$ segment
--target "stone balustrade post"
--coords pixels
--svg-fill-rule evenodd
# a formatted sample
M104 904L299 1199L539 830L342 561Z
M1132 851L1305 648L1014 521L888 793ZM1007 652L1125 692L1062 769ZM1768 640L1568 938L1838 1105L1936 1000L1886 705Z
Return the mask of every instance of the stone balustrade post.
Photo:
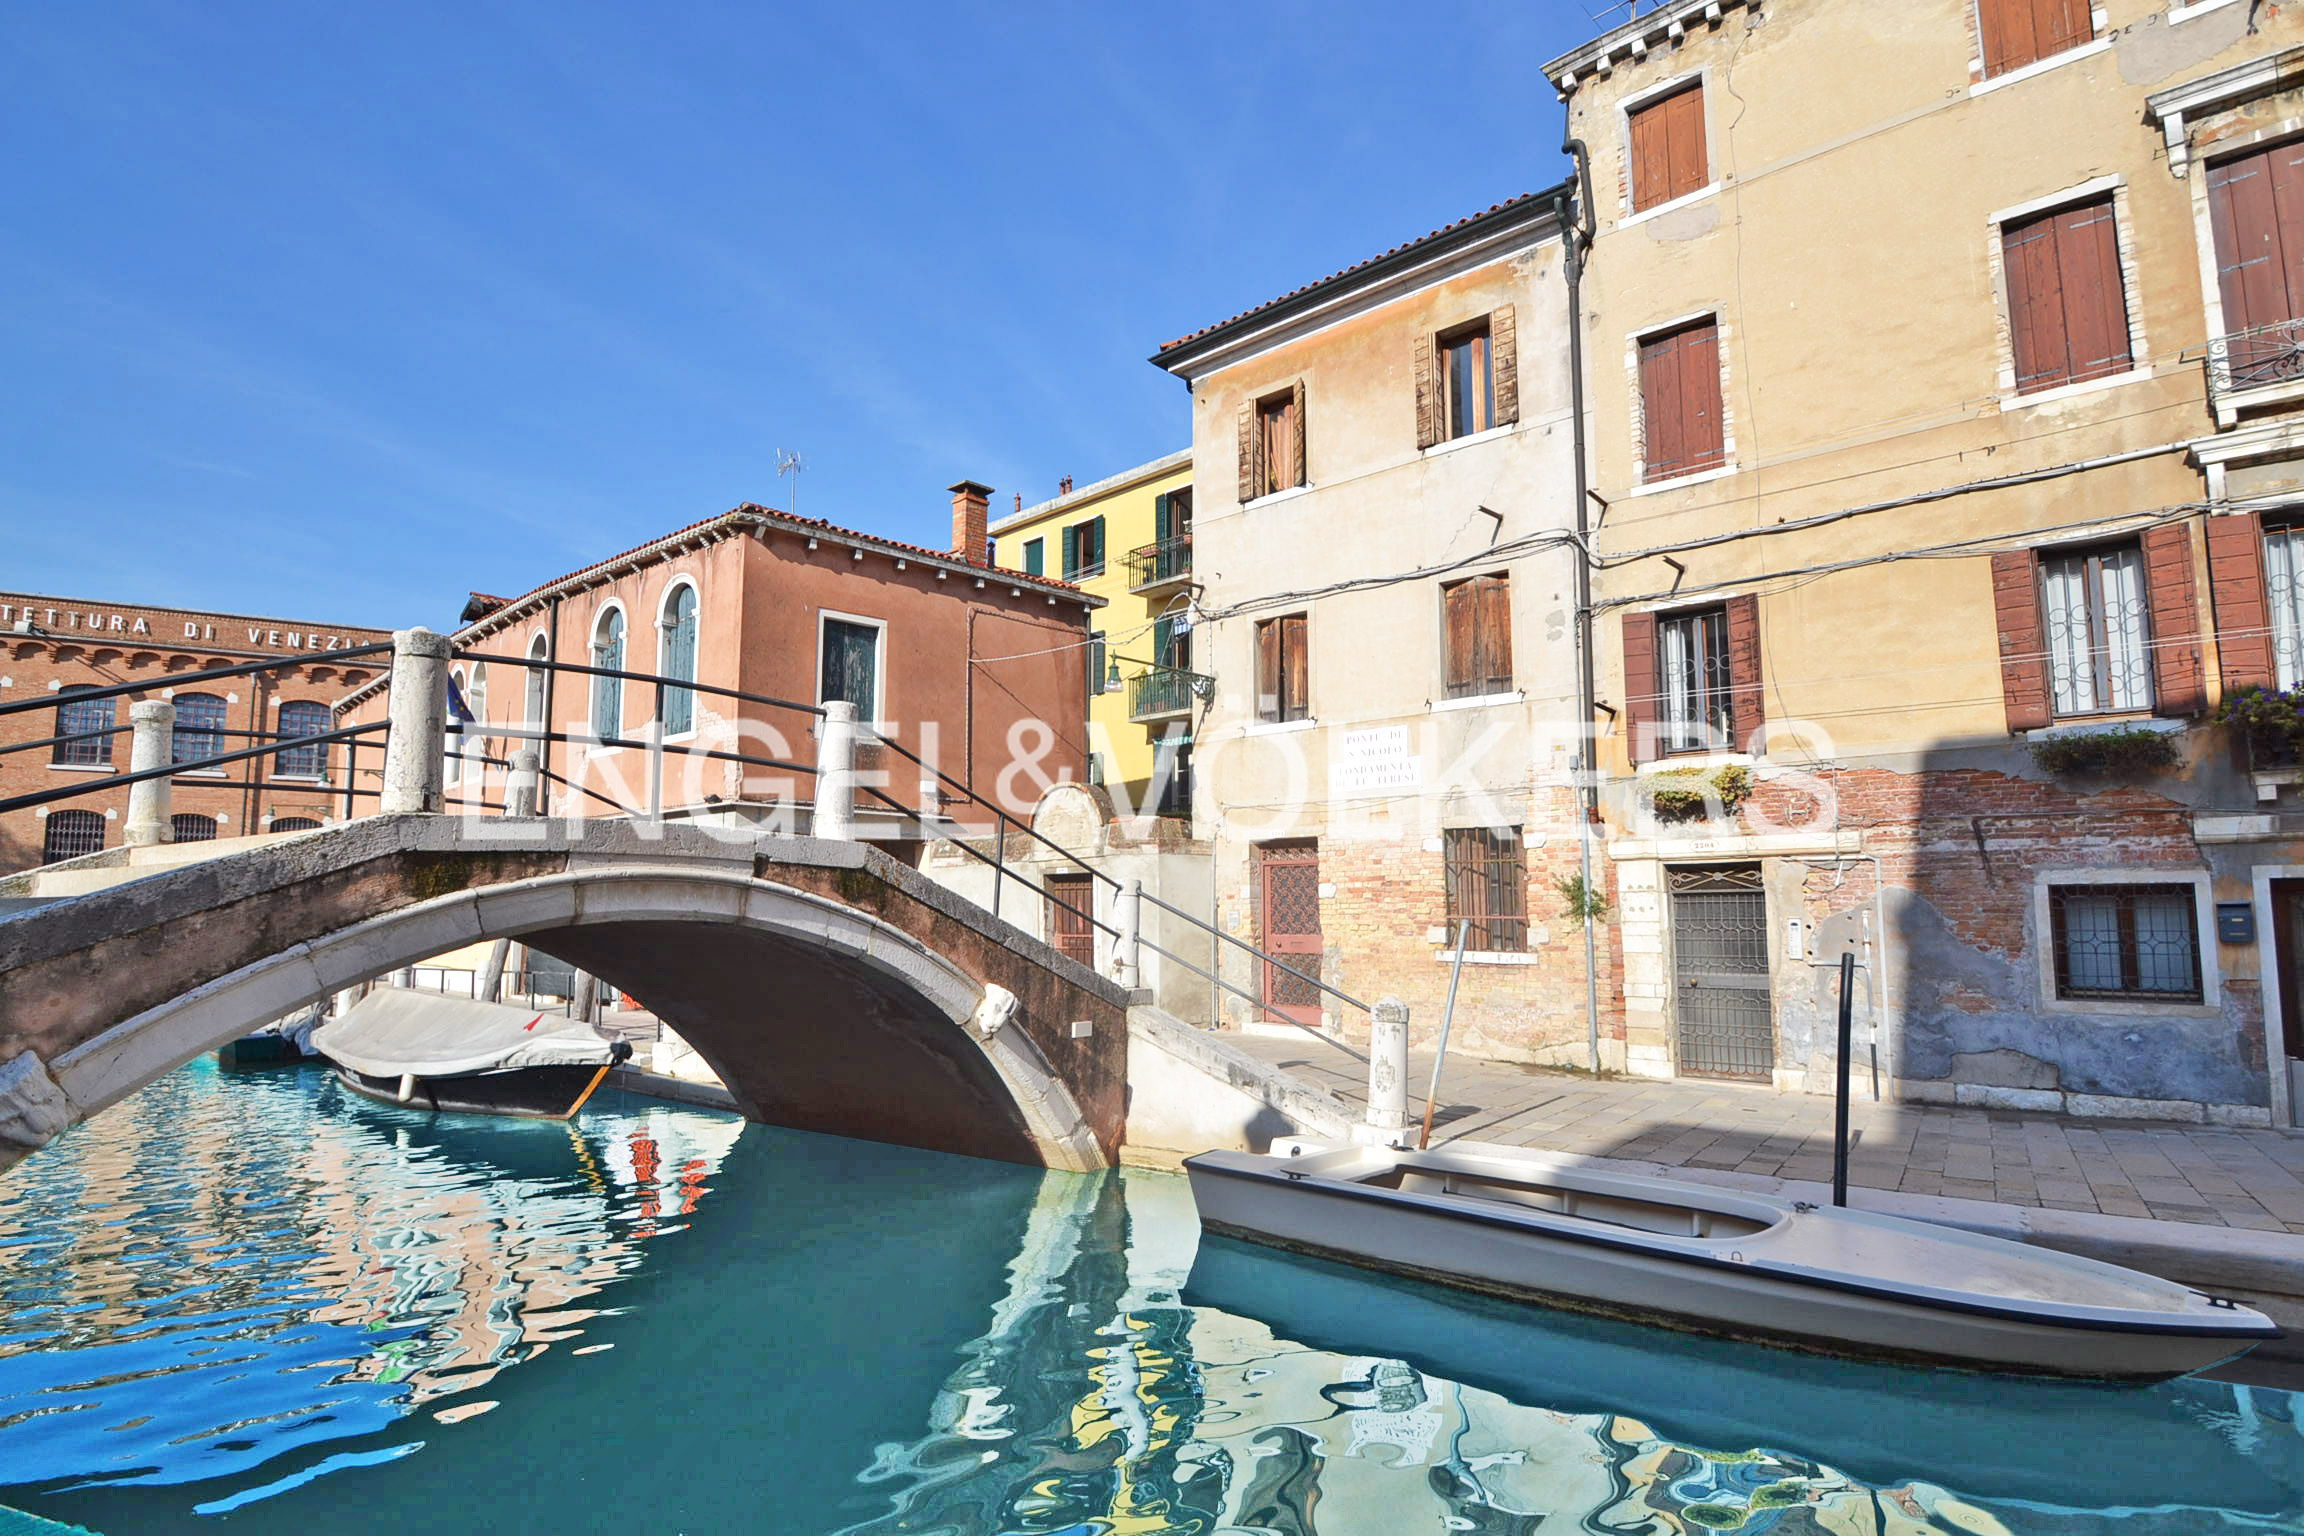
M817 749L817 768L811 833L817 838L839 841L857 841L854 807L856 776L854 765L857 728L853 703L837 700L825 702Z
M172 776L162 774L130 785L124 841L128 846L148 846L172 842ZM162 700L131 703L129 711L131 727L130 773L147 772L165 767L172 761L175 706Z
M1369 1099L1365 1122L1376 1139L1386 1145L1402 1145L1408 1128L1407 1099L1409 1007L1396 997L1380 998L1372 1011L1369 1057Z
M380 810L386 814L437 813L443 810L447 665L452 643L450 638L420 627L393 632L393 657L387 705L389 724Z
M1133 990L1141 984L1140 944L1143 900L1142 880L1135 878L1123 880L1115 904L1115 927L1117 931L1112 954L1112 977L1122 986Z
M522 749L513 754L506 784L505 815L512 817L531 817L538 814L541 763L535 750Z

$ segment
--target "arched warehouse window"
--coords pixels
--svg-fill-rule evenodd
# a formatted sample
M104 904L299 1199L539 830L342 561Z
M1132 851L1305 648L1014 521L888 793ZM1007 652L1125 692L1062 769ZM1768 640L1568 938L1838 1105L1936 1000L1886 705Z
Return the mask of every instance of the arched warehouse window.
M176 813L171 818L172 841L183 843L213 840L218 837L218 823L214 817L196 813Z
M171 737L171 762L176 765L197 763L226 751L224 734L228 718L227 701L220 696L204 693L180 693L171 699L176 715Z
M328 705L316 701L292 700L281 703L278 711L277 732L279 739L292 742L299 738L323 734L331 728L332 714ZM328 748L326 743L307 742L285 746L276 754L276 772L283 777L318 778L326 775Z
M42 863L51 864L101 850L104 846L106 822L102 813L84 810L53 811L45 820Z
M697 597L695 585L684 580L675 583L665 596L659 620L660 640L659 674L686 681L695 681L697 656ZM695 695L691 689L668 688L664 694L663 731L669 735L686 733L694 728Z

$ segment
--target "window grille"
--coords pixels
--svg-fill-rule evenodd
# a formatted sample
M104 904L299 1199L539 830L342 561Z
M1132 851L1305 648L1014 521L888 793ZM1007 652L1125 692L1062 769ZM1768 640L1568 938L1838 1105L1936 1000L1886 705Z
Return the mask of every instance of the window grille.
M288 741L324 733L330 729L332 717L329 707L319 701L285 701L278 710L277 737ZM276 771L283 776L317 778L324 776L327 765L327 744L307 742L282 748L276 755Z
M269 823L268 830L277 834L314 831L320 829L322 823L316 819L307 817L277 817Z
M1518 952L1527 949L1526 882L1525 852L1519 828L1451 829L1444 832L1445 878L1449 942L1454 943L1459 922L1470 923L1470 948L1481 951Z
M50 864L99 851L104 847L106 823L102 813L83 810L54 811L46 818L43 837L43 864Z
M2043 608L2047 627L2054 713L2061 716L2145 710L2151 703L2143 561L2138 546L2126 545L2041 560Z
M2299 583L2304 574L2304 524L2266 531L2264 549L2277 687L2285 691L2304 683L2304 586Z
M227 703L223 698L211 694L190 693L176 695L171 701L176 711L175 721L171 736L171 763L177 765L199 762L219 755L225 750L223 733L228 721Z
M1656 626L1659 750L1664 753L1708 751L1732 742L1730 649L1725 608L1716 607L1658 617Z
M218 823L214 817L195 813L178 813L171 816L171 835L174 842L182 843L215 840L218 836Z
M110 766L113 759L112 745L116 712L114 699L75 699L73 694L91 691L95 685L82 684L65 688L56 710L54 736L83 736L80 740L60 741L52 750L51 763L76 766ZM86 736L91 731L105 731L104 735Z
M2203 996L2194 887L2189 884L2063 885L2050 888L2056 992L2059 999L2094 999L2200 1003Z

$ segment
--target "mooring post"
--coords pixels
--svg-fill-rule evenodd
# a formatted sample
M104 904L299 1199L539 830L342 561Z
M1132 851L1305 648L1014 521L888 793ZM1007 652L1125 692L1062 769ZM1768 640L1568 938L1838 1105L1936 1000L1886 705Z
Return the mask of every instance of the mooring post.
M532 817L538 813L538 794L540 779L540 759L534 750L521 750L514 753L506 784L505 815L512 817Z
M130 785L124 840L128 846L147 846L172 842L171 800L172 779L162 774ZM144 701L130 704L131 738L130 771L135 774L167 767L172 759L175 706L161 701Z
M856 725L854 704L848 701L826 701L818 740L815 794L811 829L816 838L846 842L857 840L854 814Z
M1115 905L1115 926L1117 930L1112 957L1113 978L1123 987L1134 989L1141 984L1140 945L1142 900L1142 880L1130 877L1122 882Z
M502 985L512 941L508 939L498 939L491 944L475 976L474 995L476 1000L494 1003L501 1001Z
M389 691L385 770L380 809L385 814L436 813L443 809L447 663L451 649L450 638L421 627L394 632Z
M568 1012L570 1018L589 1022L595 1018L598 995L598 981L590 972L578 971L573 975L572 992Z
M1852 987L1855 958L1852 951L1844 951L1840 959L1835 1076L1835 1120L1832 1179L1832 1205L1845 1208L1847 1202L1850 1119L1850 1056L1852 1037Z
M1383 1145L1403 1145L1407 1132L1408 1033L1410 1010L1402 1000L1388 996L1379 1000L1372 1009L1369 1060L1369 1099L1365 1122Z

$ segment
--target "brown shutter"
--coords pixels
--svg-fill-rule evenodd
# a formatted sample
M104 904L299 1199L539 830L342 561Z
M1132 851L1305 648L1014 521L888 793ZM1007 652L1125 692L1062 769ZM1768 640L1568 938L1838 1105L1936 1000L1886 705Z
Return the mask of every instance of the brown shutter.
M1639 212L1669 199L1670 163L1668 149L1668 130L1663 101L1641 107L1630 115L1631 187L1633 212Z
M2226 695L2248 686L2272 687L2276 678L2270 634L2270 620L2263 563L2261 519L2253 512L2209 517L2206 522L2210 591L2216 632L2222 691Z
M1493 426L1515 423L1520 415L1517 377L1515 308L1511 305L1502 305L1490 315L1490 351L1494 415Z
M2048 725L2052 715L2045 633L2033 552L2013 551L1993 555L1991 568L2007 724L2010 731L2030 730Z
M1420 449L1431 447L1441 440L1442 415L1439 382L1435 366L1435 338L1431 332L1419 332L1414 344L1413 362L1417 423L1417 444Z
M1237 424L1238 456L1238 500L1244 504L1257 496L1257 471L1260 458L1259 435L1259 410L1254 401L1240 407Z
M1480 584L1480 621L1478 626L1482 641L1484 689L1491 692L1508 692L1512 689L1513 671L1509 578L1504 573L1483 578Z
M2119 258L2113 201L2108 199L2060 211L2056 216L2058 253L2065 301L2065 322L2070 335L2070 376L2076 380L2102 377L2128 369L2131 355L2127 310Z
M1704 116L1704 94L1700 84L1674 95L1661 105L1668 118L1668 151L1671 166L1669 196L1678 198L1700 190L1708 181L1708 160Z
M1291 401L1292 477L1287 483L1292 486L1308 485L1308 478L1306 394L1304 382L1299 380L1293 384Z
M2230 334L2299 317L2299 301L2304 299L2304 144L2290 143L2208 167L2207 182L2223 309L2223 332ZM2236 357L2233 362L2245 368L2252 358Z
M1656 620L1652 613L1626 613L1622 619L1624 671L1623 688L1624 721L1629 760L1636 765L1655 756L1657 703Z
M1273 722L1282 718L1280 697L1281 667L1280 659L1281 627L1279 620L1264 620L1255 625L1257 652L1257 712L1260 719Z
M2004 226L2003 251L2016 389L2026 392L2063 379L2069 365L2062 334L2063 301L2053 216Z
M2042 57L2035 35L2033 14L2037 0L1976 0L1985 71L1988 76L2001 74Z
M1295 719L1308 717L1308 618L1304 615L1293 615L1282 620L1282 658L1285 671L1285 699L1283 713L1285 718Z
M2047 57L2088 42L2094 35L2092 0L2035 0L2042 7L2034 22L2034 34L2040 57Z
M1679 369L1680 355L1677 335L1643 340L1640 344L1640 375L1643 423L1642 438L1643 479L1654 481L1679 474L1685 453L1683 443L1683 410Z
M1721 417L1721 395L1717 324L1709 321L1682 332L1680 366L1686 452L1684 473L1718 467L1724 462L1724 435Z
M1478 582L1464 581L1443 588L1444 622L1444 684L1447 697L1460 697L1480 691L1477 685L1477 634L1479 618Z
M1756 597L1748 595L1729 598L1724 605L1728 639L1731 751L1758 751L1753 742L1765 724L1765 692L1763 683L1761 641Z
M2150 527L2142 536L2146 584L2155 714L2187 719L2201 713L2206 706L2192 537L2187 524L2175 523Z

